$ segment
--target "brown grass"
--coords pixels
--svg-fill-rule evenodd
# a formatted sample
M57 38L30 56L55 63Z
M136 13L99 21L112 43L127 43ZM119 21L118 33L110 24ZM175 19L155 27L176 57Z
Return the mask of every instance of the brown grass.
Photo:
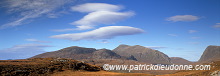
M68 71L58 72L51 75L54 76L153 76L155 75L140 73L117 73L113 72L101 71L95 72L81 71L76 71L66 70Z
M58 76L210 76L211 73L218 70L220 71L220 61L210 62L212 63L206 63L207 66L207 64L211 65L211 70L199 71L194 70L190 71L179 71L175 73L170 74L156 75L162 72L166 73L170 72L168 71L147 71L149 72L148 74L144 73L120 73L105 71L101 70L101 68L97 66L88 64L86 63L82 63L82 62L70 59L59 59L62 60L68 60L64 62L63 62L53 58L36 58L34 59L15 60L0 60L0 75L15 76L15 75L18 76L39 75L43 76L47 75ZM111 62L113 63L113 62L117 63L119 61L115 60L117 61L112 60ZM105 62L105 60L101 60L100 63L101 63ZM137 63L132 61L131 61L130 63ZM79 67L79 66L83 66L85 68ZM109 63L110 62L106 61L107 62ZM95 63L98 64L100 64L99 63ZM71 66L69 65L73 65L73 66ZM76 66L74 66L74 65L78 65ZM79 68L77 69L76 67L77 67ZM171 72L173 72L173 71L169 71Z

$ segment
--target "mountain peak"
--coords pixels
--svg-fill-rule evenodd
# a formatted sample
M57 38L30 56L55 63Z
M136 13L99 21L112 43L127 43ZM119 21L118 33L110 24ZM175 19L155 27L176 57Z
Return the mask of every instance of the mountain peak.
M216 60L220 60L220 46L210 45L205 49L205 50L202 55L199 61L200 62L207 62Z
M163 53L156 50L155 50L148 48L147 48L143 46L138 45L130 46L121 45L119 46L113 50L114 52L122 56L129 57L132 55L132 57L133 55L135 59L136 57L137 61L139 61L149 63L158 64L156 63L163 64L171 64L170 59L167 55Z

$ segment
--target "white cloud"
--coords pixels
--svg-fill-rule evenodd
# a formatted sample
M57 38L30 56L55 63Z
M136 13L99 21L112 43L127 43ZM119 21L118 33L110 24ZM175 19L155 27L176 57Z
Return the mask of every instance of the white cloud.
M88 12L103 11L118 11L122 9L122 6L115 5L103 3L85 3L85 4L74 6L71 8L73 11L84 12Z
M175 15L177 16L173 16L166 19L168 21L178 22L179 21L195 21L199 19L199 17L191 15Z
M25 39L26 41L30 41L42 43L50 43L50 41L45 41L34 39Z
M112 24L119 21L123 20L135 14L132 12L120 12L104 11L98 11L90 13L89 14L85 16L81 19L70 24L77 25L78 29L80 30L91 29L95 26L101 24Z
M0 60L5 59L3 60L8 59L22 59L31 57L35 55L40 54L45 52L43 48L50 47L52 47L48 45L34 44L23 44L21 45L16 45L10 48L0 50Z
M15 20L8 23L4 24L1 26L0 27L1 28L5 28L12 27L24 24L24 23L28 23L30 20L28 19L33 19L39 17L41 17L43 15L48 15L48 17L52 18L52 17L54 18L56 14L51 15L51 13L56 13L58 8L59 8L65 4L72 2L71 0L16 0L10 1L12 0L5 0L7 1L3 1L2 6L3 7L7 8L8 9L8 13L12 14L16 14L17 18Z
M175 37L179 35L173 34L167 34L170 36L175 36Z
M165 48L167 47L157 46L145 46L145 47L153 49L160 49Z
M220 28L220 23L216 23L217 24L212 27L216 28Z
M120 12L119 10L123 9L122 8L122 6L109 4L103 3L88 3L80 5L79 5L72 7L73 12L74 11L83 12L87 12L88 14L86 15L81 19L77 21L75 21L70 24L75 25L76 25L77 28L75 29L70 29L73 30L84 30L91 29L95 28L95 26L103 24L107 25L109 24L113 24L117 22L125 19L134 15L134 12L129 11L127 12ZM62 29L60 30L63 31L68 31L70 30Z
M141 29L127 26L108 26L106 27L102 27L91 31L79 33L65 34L51 36L51 38L64 39L76 41L81 40L89 40L104 39L108 39L113 38L117 36L127 35L131 35L145 32Z
M188 33L194 33L199 31L193 30L188 30Z

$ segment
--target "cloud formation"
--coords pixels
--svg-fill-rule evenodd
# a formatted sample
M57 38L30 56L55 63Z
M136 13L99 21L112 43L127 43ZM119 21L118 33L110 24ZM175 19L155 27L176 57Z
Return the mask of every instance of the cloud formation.
M98 11L90 13L89 14L85 16L81 19L70 24L77 25L78 30L83 30L95 28L93 27L96 26L100 24L114 24L114 23L125 19L133 15L135 13L131 12L120 12L104 11Z
M103 3L87 3L85 4L74 6L72 8L73 11L82 12L84 12L89 13L81 19L77 21L75 21L70 24L75 25L76 25L77 28L73 30L82 30L93 29L95 25L96 26L102 24L113 24L117 22L125 19L134 15L134 12L129 11L127 12L120 12L118 11L122 9L122 6L109 4Z
M45 41L34 39L24 39L27 41L37 42L42 43L50 43L50 41Z
M217 24L212 27L216 28L220 28L220 23L216 23Z
M38 54L46 52L42 49L48 47L52 47L48 45L34 44L23 44L21 45L16 45L10 48L8 48L0 50L1 54L0 52L0 60L13 59L22 59L31 57Z
M2 1L2 7L4 7L8 9L7 13L8 12L10 14L16 14L17 18L15 20L8 23L4 24L1 26L0 27L1 29L10 27L14 27L19 25L23 25L22 24L30 22L29 18L30 19L32 19L40 17L43 15L45 15L49 17L49 18L53 18L57 17L57 12L60 12L56 10L65 4L72 2L71 0L12 0L14 1L8 0L4 0L6 1Z
M123 7L122 6L109 4L103 3L85 3L85 4L74 6L71 8L73 11L84 12L88 12L103 11L118 11L122 9Z
M175 15L177 16L173 16L166 19L168 21L178 22L179 21L195 21L199 19L199 17L191 15Z
M51 38L63 39L75 41L82 40L89 40L104 39L109 39L113 38L117 36L130 35L142 33L145 32L141 29L127 26L108 26L106 27L102 27L91 31L79 33L65 34L51 36Z

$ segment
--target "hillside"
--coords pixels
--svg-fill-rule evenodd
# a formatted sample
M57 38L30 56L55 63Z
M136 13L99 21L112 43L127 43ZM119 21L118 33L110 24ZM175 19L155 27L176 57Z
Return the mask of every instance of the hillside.
M203 63L206 62L217 61L215 60L220 60L220 46L215 46L211 45L206 48L198 62L202 63L201 62Z
M93 53L92 59L120 59L121 57L121 56L110 50L106 49L100 49L94 52Z
M100 67L92 65L78 61L70 59L58 58L31 58L33 59L16 60L0 60L0 75L3 76L47 76L54 73L59 72L61 72L67 70L76 71L80 70L87 71L100 71L101 69Z
M49 57L58 58L69 58L77 60L86 59L91 59L93 55L92 53L98 50L94 49L95 48L87 48L75 46L71 46L73 47L69 47L56 51L43 53L35 56L31 58L51 58Z
M178 64L183 65L193 63L185 59L178 57L170 57L172 63L174 64Z
M142 62L156 64L171 64L170 58L165 54L159 51L148 48L138 45L132 46L125 45L121 45L119 46L113 50L113 51L122 56L128 57L133 56L138 60L136 61Z

